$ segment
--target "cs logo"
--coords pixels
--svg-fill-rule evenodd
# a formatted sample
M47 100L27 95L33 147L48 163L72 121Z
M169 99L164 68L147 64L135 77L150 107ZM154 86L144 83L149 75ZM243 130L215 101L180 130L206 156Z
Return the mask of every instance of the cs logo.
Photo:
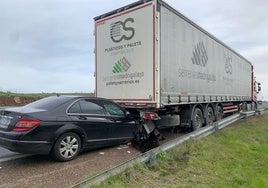
M134 23L134 19L132 18L127 18L126 20L122 21L118 21L110 25L110 36L112 41L116 43L117 43L123 40L129 40L133 37L135 33L135 29L132 27L127 26L131 23Z

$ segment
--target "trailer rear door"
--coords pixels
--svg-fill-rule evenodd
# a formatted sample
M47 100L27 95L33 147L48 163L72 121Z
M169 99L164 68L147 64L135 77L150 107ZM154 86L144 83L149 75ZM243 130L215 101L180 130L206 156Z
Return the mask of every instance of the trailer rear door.
M119 10L113 14L109 14L109 16L103 16L103 18L95 19L95 35L96 89L96 96L107 98L117 101L152 102L156 101L155 92L155 21L154 17L155 11L155 6L153 1L135 6L129 9L126 7L124 11Z

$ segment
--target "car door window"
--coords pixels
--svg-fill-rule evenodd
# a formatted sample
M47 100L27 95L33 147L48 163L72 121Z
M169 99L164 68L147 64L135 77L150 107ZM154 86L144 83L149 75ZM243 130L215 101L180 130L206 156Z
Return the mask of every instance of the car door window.
M108 115L123 117L125 117L125 113L124 112L120 107L113 103L108 101L103 101L103 104L106 111Z
M68 113L72 113L81 114L82 113L81 108L79 102L74 103L70 108L69 107Z
M83 99L78 101L70 107L69 111L67 112L71 113L86 114L103 115L104 115L104 111L103 107L100 106L95 100Z

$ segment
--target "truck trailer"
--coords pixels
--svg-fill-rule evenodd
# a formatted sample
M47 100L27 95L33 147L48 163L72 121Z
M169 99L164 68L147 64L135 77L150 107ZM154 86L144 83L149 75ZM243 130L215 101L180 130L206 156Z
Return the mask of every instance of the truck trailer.
M221 41L162 0L142 0L117 9L94 18L95 22L95 81L96 87L95 96L111 99L133 112L147 119L151 119L155 126L181 126L195 130L205 125L221 119L224 114L236 112L249 106L253 108L256 106L258 86L254 76L252 63Z

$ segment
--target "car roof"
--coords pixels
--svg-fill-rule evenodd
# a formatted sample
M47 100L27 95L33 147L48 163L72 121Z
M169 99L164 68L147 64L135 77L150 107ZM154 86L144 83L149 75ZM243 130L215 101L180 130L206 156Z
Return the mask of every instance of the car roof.
M107 100L112 101L112 100L104 98L91 96L83 95L72 95L65 94L61 95L56 95L51 97L64 97L69 98L80 99L81 98L94 99Z
M34 102L28 104L23 107L27 108L31 108L40 109L51 110L57 108L58 106L63 104L67 102L71 102L76 100L85 98L86 99L97 99L96 97L80 95L61 95L57 94L59 95L55 95L43 98Z

